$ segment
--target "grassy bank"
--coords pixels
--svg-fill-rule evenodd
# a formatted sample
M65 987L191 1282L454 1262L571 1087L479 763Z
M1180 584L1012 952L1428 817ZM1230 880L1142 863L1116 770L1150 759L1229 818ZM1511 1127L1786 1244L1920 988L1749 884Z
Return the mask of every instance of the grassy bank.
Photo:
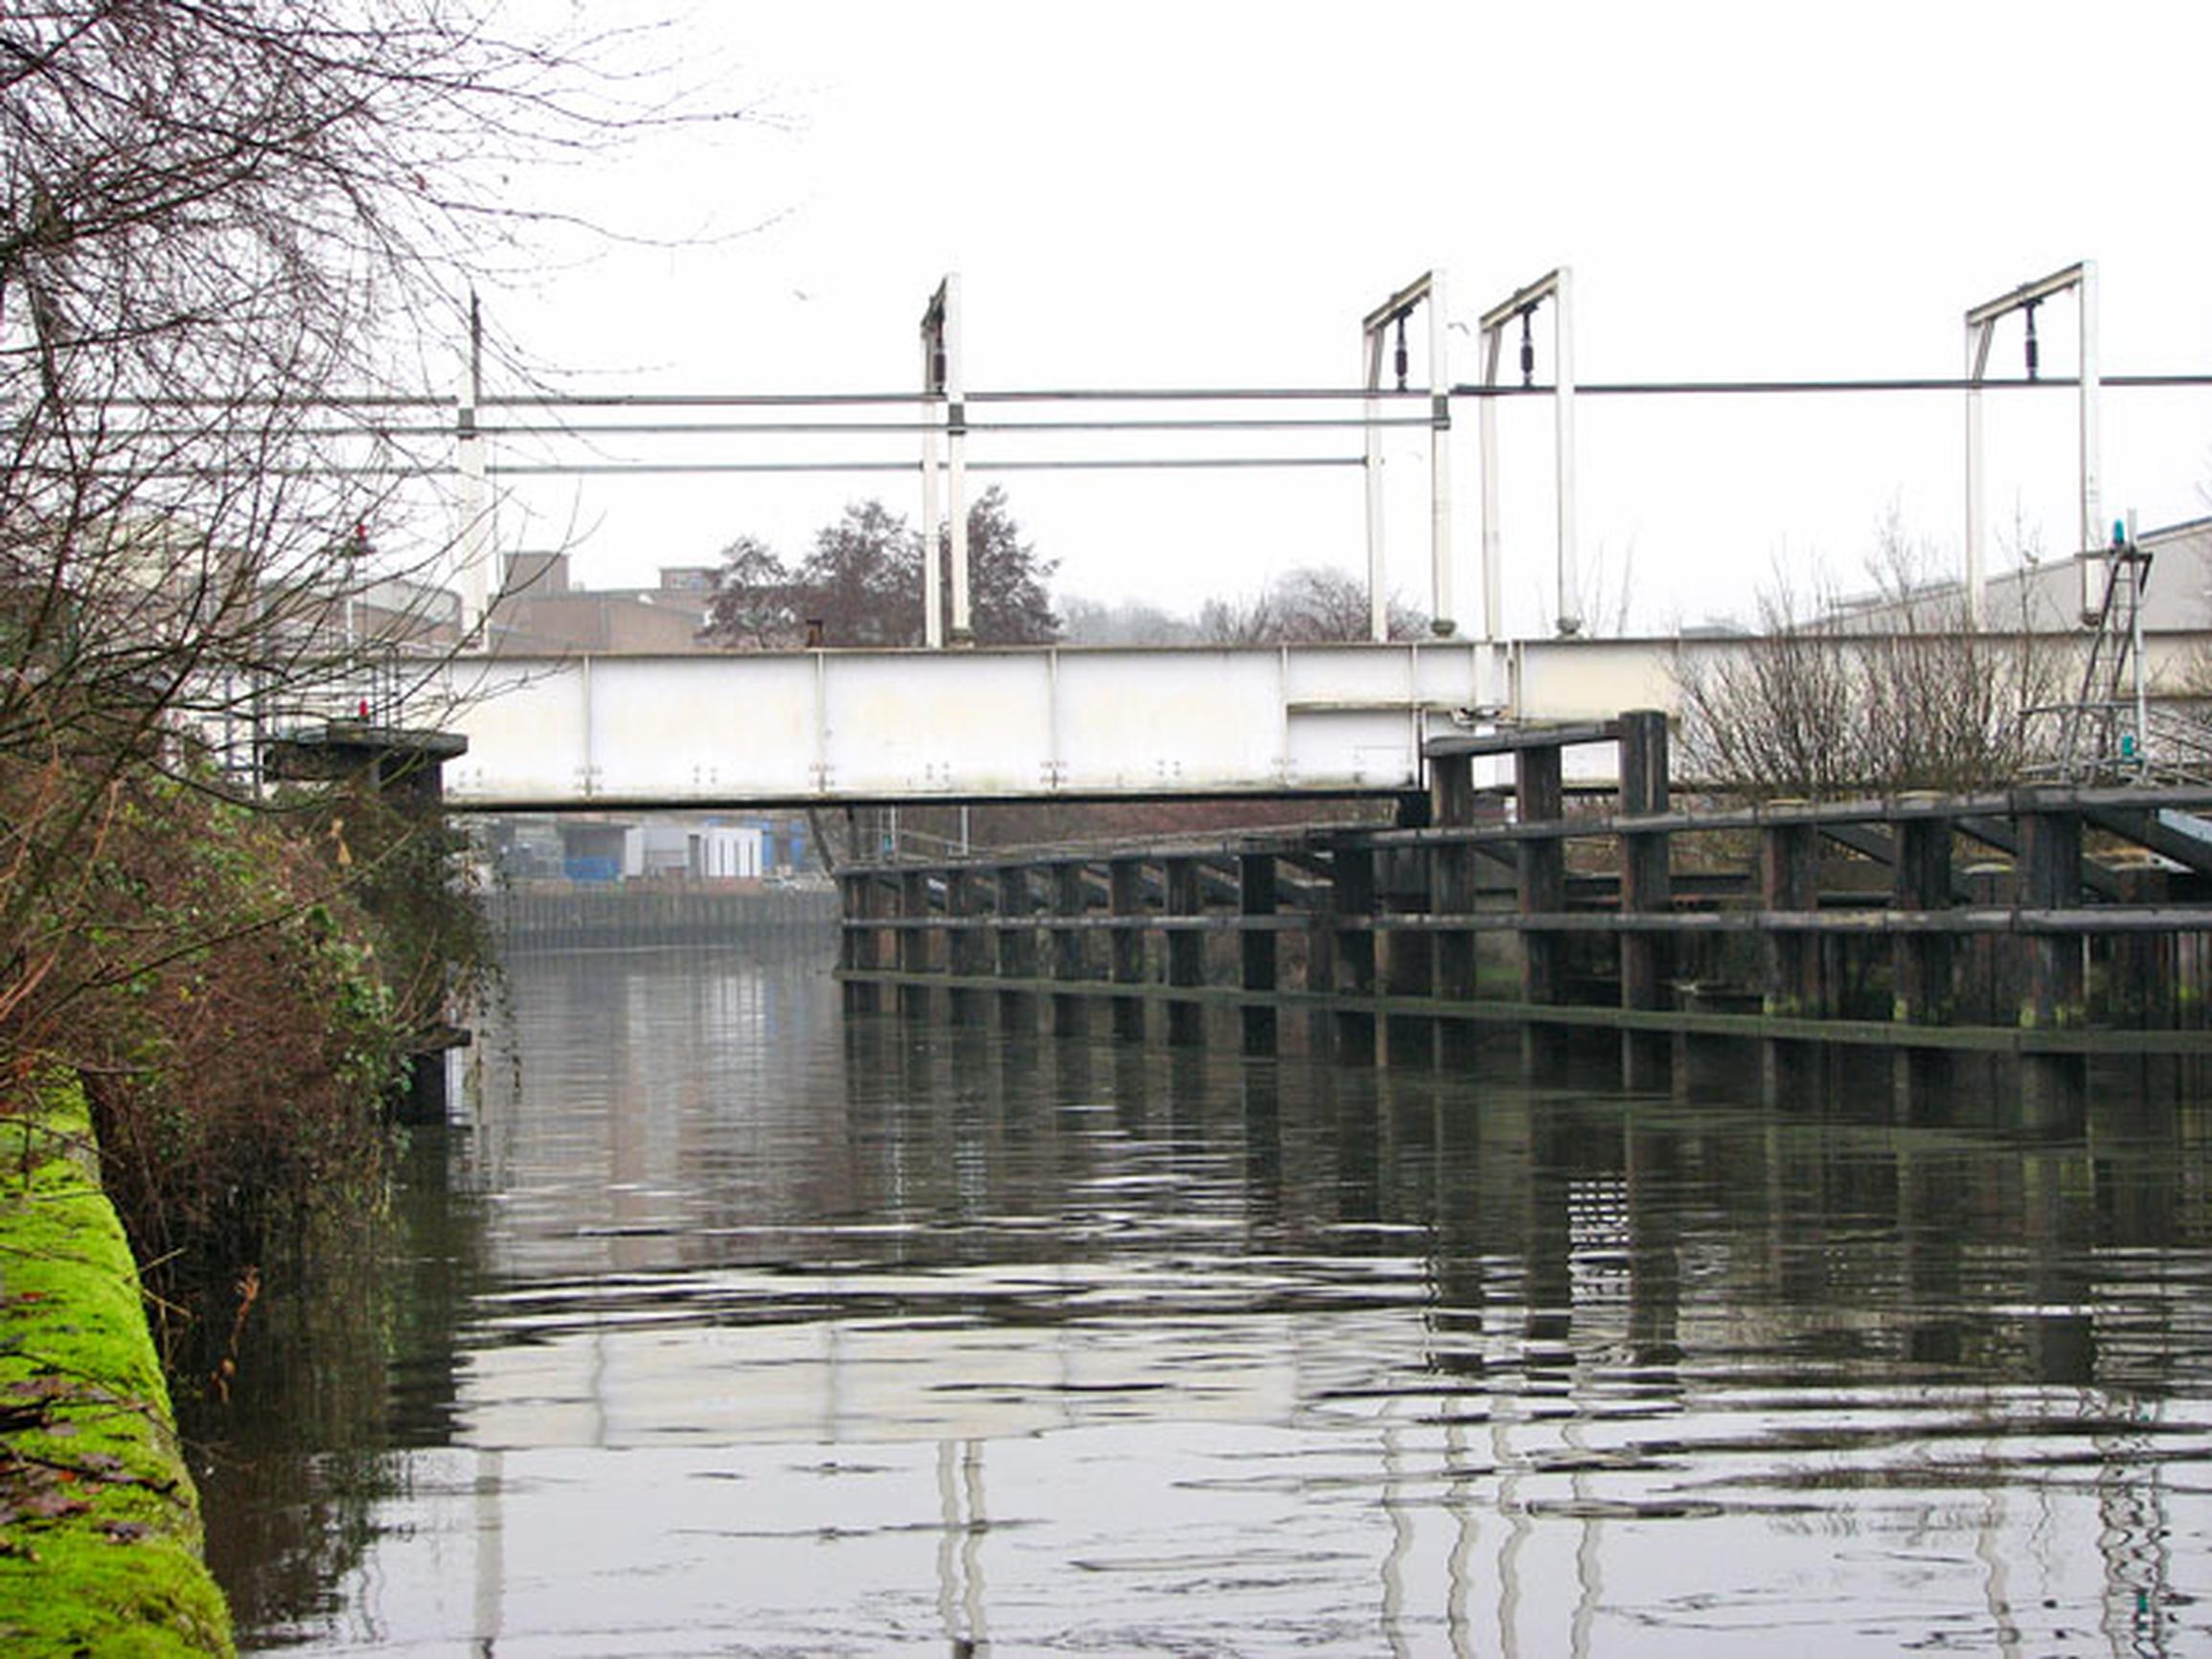
M86 1101L74 1081L39 1086L34 1108L0 1120L0 1649L22 1656L217 1654L231 1652L228 1608L202 1562L196 1495L176 1443L170 1399L145 1318L137 1272L116 1215L100 1188Z

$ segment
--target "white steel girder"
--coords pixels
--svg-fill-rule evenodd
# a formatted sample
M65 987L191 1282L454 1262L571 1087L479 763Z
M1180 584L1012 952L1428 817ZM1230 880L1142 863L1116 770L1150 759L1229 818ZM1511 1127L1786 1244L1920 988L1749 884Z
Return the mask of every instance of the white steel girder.
M1423 739L1472 724L1478 689L1493 677L1483 643L1425 641L1384 645L1155 649L985 648L963 652L830 650L536 659L457 659L445 670L450 727L468 739L467 753L445 769L446 798L458 807L959 799L1378 791L1421 787Z

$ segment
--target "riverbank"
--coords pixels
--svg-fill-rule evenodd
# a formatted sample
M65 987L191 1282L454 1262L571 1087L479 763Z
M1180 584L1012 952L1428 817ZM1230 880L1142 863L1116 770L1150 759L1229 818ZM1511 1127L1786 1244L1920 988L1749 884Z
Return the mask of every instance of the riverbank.
M81 1089L72 1081L46 1086L24 1114L0 1117L0 1647L16 1655L201 1655L232 1652L228 1609L202 1558L198 1499L178 1446L171 1405L144 1315L138 1274L120 1223L99 1183L89 1113Z

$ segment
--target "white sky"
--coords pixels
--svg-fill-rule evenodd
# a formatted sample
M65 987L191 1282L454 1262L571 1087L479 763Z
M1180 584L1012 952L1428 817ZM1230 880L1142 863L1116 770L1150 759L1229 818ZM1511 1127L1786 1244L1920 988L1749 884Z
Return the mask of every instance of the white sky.
M673 244L617 247L487 296L494 324L564 384L595 390L875 392L917 385L917 318L944 272L963 274L969 388L1355 386L1362 314L1425 269L1446 268L1458 323L1558 264L1573 266L1581 380L1956 375L1965 307L2084 258L2098 261L2106 373L2212 371L2212 233L2201 205L2212 8L2198 4L1518 5L869 4L810 4L701 6L685 25L684 58L769 120L654 142L572 176L575 205ZM1732 401L1585 400L1580 430L1582 549L1589 614L1653 629L1747 606L1779 560L1803 580L1820 562L1847 587L1892 504L1948 569L1962 542L1961 400L1926 396ZM1015 473L1000 480L1064 592L1190 608L1302 562L1364 566L1359 473ZM656 565L705 562L745 531L793 553L848 500L874 493L917 518L921 486L914 474L585 482L530 490L538 517L507 534L541 546L571 521L587 530L574 566L588 586L646 581ZM2152 525L2201 514L2212 470L2212 393L2107 393L2103 497ZM2072 550L2075 490L2072 395L2057 391L1989 398L1990 518L2008 538L2015 515L2050 554ZM1531 400L1503 410L1506 631L1548 630L1552 558L1550 408ZM1425 440L1391 444L1390 583L1418 603L1428 598ZM1460 403L1455 445L1460 615L1475 623L1479 550L1473 403ZM765 460L832 452L757 440L624 448L650 460ZM2040 312L2045 373L2072 373L2076 309L2064 296ZM1201 454L1198 441L1163 435L1088 453ZM1999 328L1991 372L2020 372L2018 319ZM975 439L970 458L1040 453L1036 441ZM919 453L905 439L835 451L905 462ZM1472 337L1452 335L1454 379L1477 377ZM1219 453L1269 447L1256 435L1211 441ZM1356 432L1319 446L1355 454Z

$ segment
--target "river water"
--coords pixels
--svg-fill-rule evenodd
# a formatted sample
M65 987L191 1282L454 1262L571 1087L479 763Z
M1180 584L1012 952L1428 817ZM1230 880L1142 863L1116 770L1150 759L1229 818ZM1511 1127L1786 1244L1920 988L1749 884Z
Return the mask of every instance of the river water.
M1985 1131L1893 1128L1873 1102L1770 1111L1722 1080L1699 1102L1524 1084L1508 1048L1454 1078L992 1034L841 1013L825 946L761 957L677 951L523 956L464 1123L417 1137L390 1236L304 1285L274 1270L245 1328L230 1403L193 1412L216 1562L250 1650L470 1655L847 1654L2158 1654L2212 1651L2212 1110L2103 1087L2085 1140L2038 1144Z

